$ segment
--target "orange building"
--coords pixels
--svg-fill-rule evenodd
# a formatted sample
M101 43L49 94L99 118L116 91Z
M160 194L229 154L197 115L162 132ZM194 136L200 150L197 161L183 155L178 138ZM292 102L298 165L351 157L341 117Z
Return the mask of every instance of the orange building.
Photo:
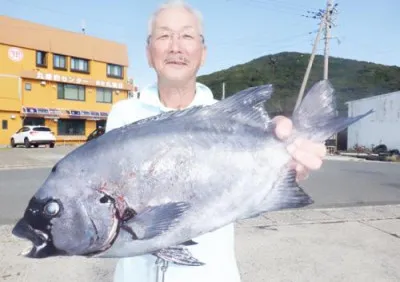
M57 143L74 143L84 141L89 134L99 126L104 126L109 111L113 103L128 98L129 93L134 87L127 79L128 57L127 47L122 44L97 38L81 33L72 32L0 15L0 145L9 145L11 135L24 125L45 125L51 128L57 139Z

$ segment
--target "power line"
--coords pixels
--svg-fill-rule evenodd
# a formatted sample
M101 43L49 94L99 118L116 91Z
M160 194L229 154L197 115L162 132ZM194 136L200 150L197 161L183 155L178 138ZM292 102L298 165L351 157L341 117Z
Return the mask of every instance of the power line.
M309 32L305 32L293 35L275 39L264 42L254 43L254 37L259 37L263 35L252 35L252 37L248 36L239 37L237 38L233 38L230 40L219 42L213 45L213 46L217 46L219 47L234 44L236 46L240 45L241 46L245 45L254 47L255 46L265 46L265 45L269 46L273 44L283 42L285 43L289 41L293 41L293 39L299 38L311 35L311 34L316 33L316 31L313 31Z
M265 2L271 2L275 5L280 5L289 9L297 10L302 10L306 9L306 6L302 5L299 3L295 4L280 0L257 0L257 2L268 4Z
M59 10L46 7L37 5L35 2L25 2L23 3L19 1L15 0L7 0L7 1L18 5L31 7L38 10L45 11L53 13L55 13L66 16L70 19L72 17L78 18L78 15L74 13L75 14L68 13L63 10ZM91 16L88 18L85 14L85 18L89 19L90 21L108 25L115 27L119 27L123 29L124 29L124 25L122 23L113 21L108 21L103 18L98 18Z
M249 58L245 59L244 57L241 61L238 61L238 55L237 53L233 53L231 52L226 54L226 56L219 56L214 59L213 57L212 61L214 64L219 63L224 63L223 69L227 69L231 67L246 63L260 57L266 56L275 53L283 52L288 51L292 48L297 47L301 41L298 41L294 42L288 43L284 45L275 46L274 48L263 49L260 53L256 54L255 52L252 52L251 55L249 53ZM228 60L230 62L229 64L225 64ZM252 47L254 47L253 44ZM269 44L264 44L267 45ZM229 57L227 56L230 55Z
M266 2L259 0L246 0L246 5L251 6L255 6L258 8L263 8L268 10L274 12L291 15L296 16L301 16L301 11L304 11L304 8L291 7L287 6L281 6L274 4ZM229 1L231 0L226 0ZM245 1L240 1L243 2Z

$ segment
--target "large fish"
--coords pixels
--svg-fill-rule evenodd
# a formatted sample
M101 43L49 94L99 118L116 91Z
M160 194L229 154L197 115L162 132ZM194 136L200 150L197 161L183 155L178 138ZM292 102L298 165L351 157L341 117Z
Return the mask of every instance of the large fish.
M196 243L192 239L241 219L255 217L265 212L306 206L314 202L295 182L295 171L290 167L291 157L285 149L298 136L321 142L372 112L370 111L358 117L344 118L336 116L336 112L333 88L328 81L320 81L312 87L292 117L294 128L293 136L285 142L274 137L274 126L263 105L270 97L273 89L271 84L249 88L212 105L194 107L186 110L164 113L111 131L79 147L60 160L52 169L48 177L31 199L24 214L12 231L14 235L32 241L33 247L27 256L37 258L52 256L73 255L93 257L130 257L150 253L177 264L202 265L202 261L191 256L185 246Z

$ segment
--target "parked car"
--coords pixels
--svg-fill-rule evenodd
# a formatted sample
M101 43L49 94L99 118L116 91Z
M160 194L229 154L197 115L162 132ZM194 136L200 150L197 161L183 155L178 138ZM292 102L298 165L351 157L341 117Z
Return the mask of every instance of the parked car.
M54 148L56 140L56 138L49 128L45 126L24 126L14 134L12 135L10 141L11 147L15 147L18 145L23 145L27 148L29 148L33 145L34 147L38 147L40 145L49 145L50 148Z
M104 134L105 133L105 129L102 127L100 127L98 128L92 132L91 132L87 138L87 139L86 143L87 142L100 136Z

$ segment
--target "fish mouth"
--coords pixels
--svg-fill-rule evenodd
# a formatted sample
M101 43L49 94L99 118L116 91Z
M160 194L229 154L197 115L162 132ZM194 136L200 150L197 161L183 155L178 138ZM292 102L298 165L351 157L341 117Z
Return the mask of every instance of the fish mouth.
M17 222L12 231L12 234L17 237L22 239L26 239L32 242L33 246L31 250L25 256L29 258L45 258L51 256L67 255L64 251L57 249L52 242L51 237L45 232L32 228L26 220L23 218Z

